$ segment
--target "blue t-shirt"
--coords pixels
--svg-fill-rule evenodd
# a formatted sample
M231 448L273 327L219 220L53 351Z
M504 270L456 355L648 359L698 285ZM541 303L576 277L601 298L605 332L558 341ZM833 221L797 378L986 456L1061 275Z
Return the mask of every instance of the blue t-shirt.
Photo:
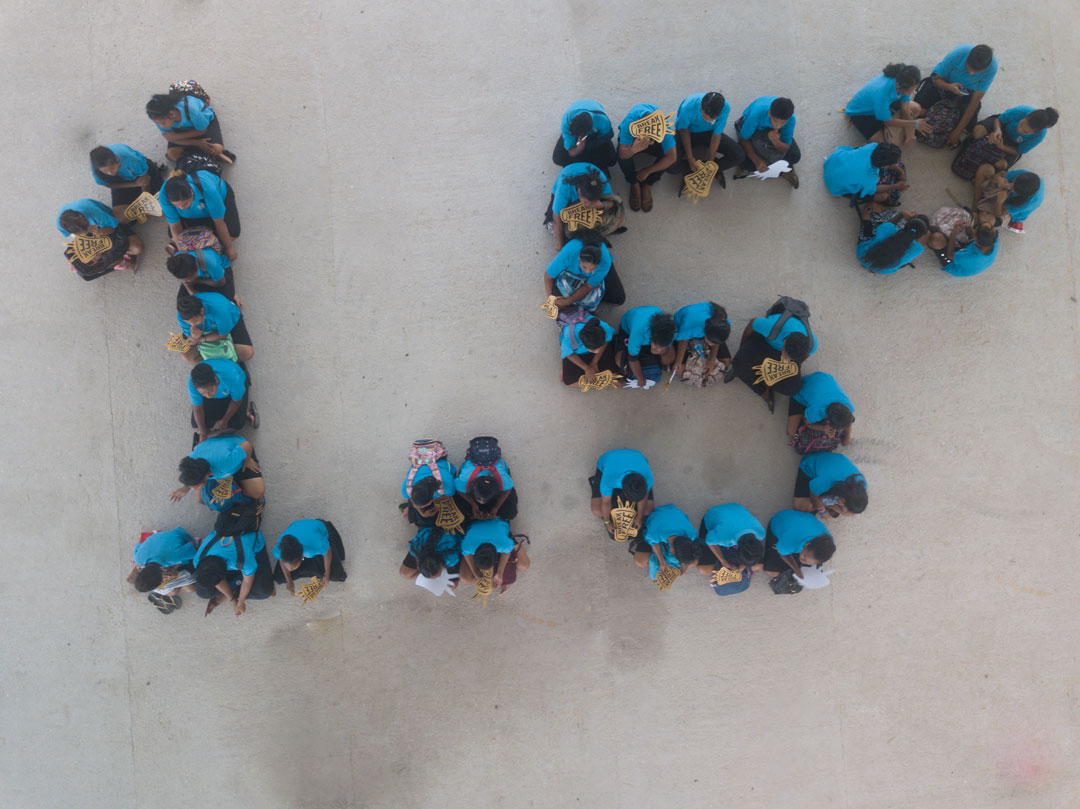
M143 567L152 562L167 568L192 561L196 552L196 547L190 534L180 526L169 531L156 532L135 546L132 559L136 565Z
M461 466L455 481L456 491L466 493L469 480L478 466L470 460L465 460ZM497 482L501 482L503 492L508 491L514 488L514 482L509 472L507 465L501 457L494 465L497 475L494 476ZM490 470L485 473L490 474Z
M744 507L736 502L711 507L705 514L703 519L706 532L704 539L705 544L726 547L737 547L740 537L749 534L762 541L766 532L760 522Z
M85 198L68 204L62 207L57 218L57 228L65 238L74 235L62 227L60 223L60 217L67 211L74 211L82 214L87 220L89 225L101 228L117 227L119 223L108 206L96 200Z
M601 455L597 461L597 468L601 474L599 485L601 496L606 497L611 497L614 490L622 487L622 482L626 475L632 472L637 472L644 477L648 491L652 490L654 482L653 475L647 459L641 452L631 449L613 449Z
M845 109L845 114L850 116L863 115L871 115L880 121L890 120L893 116L891 105L898 100L904 102L908 101L911 97L899 93L895 79L879 74L862 87L850 100Z
M985 92L989 89L998 69L997 57L992 57L991 64L986 68L974 74L969 73L965 64L969 53L974 46L970 45L961 45L951 50L934 68L932 73L951 83L958 83L970 92Z
M564 272L584 281L591 287L599 287L604 281L612 266L612 256L606 244L600 243L600 260L595 269L592 273L585 273L580 267L580 254L584 243L579 239L570 239L548 265L547 274L554 279Z
M827 189L833 196L842 196L854 193L861 197L873 196L876 192L879 181L879 169L871 164L870 157L879 144L871 143L861 147L839 146L826 158L824 166L824 176Z
M242 534L237 537L226 536L210 545L217 532L211 532L203 541L198 552L195 557L195 567L205 556L216 556L225 560L229 570L238 570L245 576L250 576L255 574L258 564L257 553L263 549L265 545L264 535L260 532L254 532ZM240 541L243 549L244 560L242 568L238 564L236 541Z
M685 306L676 311L674 318L676 326L676 340L705 339L705 323L713 317L713 308L711 302L703 302Z
M112 144L106 147L117 157L119 165L116 175L110 176L99 173L91 164L92 174L96 183L103 186L109 186L111 181L130 182L148 173L149 168L147 158L140 152L124 144Z
M568 150L576 145L577 138L570 133L570 122L583 111L591 115L593 123L592 129L589 134L595 134L601 138L611 138L613 134L613 127L601 104L592 100L583 99L573 102L563 114L560 125L564 148Z
M237 402L242 400L246 391L246 372L235 362L225 358L205 360L203 362L211 367L218 379L218 387L212 399L228 398L232 401ZM190 402L194 406L204 404L204 398L189 377L187 384Z
M457 490L455 486L456 469L446 458L437 461L436 465L440 474L444 496L453 496ZM429 466L421 465L417 470L413 481L413 485L425 478L433 476ZM402 497L408 499L408 472L402 482L401 491Z
M817 517L812 514L791 509L787 509L777 512L769 523L770 532L777 538L776 549L780 555L785 556L799 553L810 540L822 535L832 536L825 526Z
M204 311L203 319L199 327L204 334L216 333L224 336L230 333L240 319L241 311L239 307L220 293L214 292L200 292L193 295L203 303ZM176 318L185 336L190 336L191 326L177 314Z
M710 123L704 118L701 108L701 102L707 94L703 92L686 97L680 104L676 117L675 126L676 130L687 129L690 133L709 132L716 134L722 133L730 114L731 108L730 103L726 100L723 108L714 122Z
M870 267L865 259L867 253L872 247L898 232L897 224L890 222L885 222L878 226L872 238L858 243L856 250L857 258L863 266L877 274L893 274L906 264L915 260L924 250L923 245L917 241L913 241L903 256L893 266L882 269L874 269Z
M1003 205L1009 213L1012 220L1018 222L1024 222L1029 215L1041 205L1044 199L1045 183L1040 179L1040 186L1031 197L1022 203L1011 203L1008 197ZM1032 173L1021 170L1014 170L1006 173L1006 178L1011 182L1015 181L1018 176L1025 173Z
M655 509L644 519L644 541L650 545L659 545L668 564L681 570L681 564L672 551L668 540L672 537L681 536L693 540L696 535L694 527L685 513L672 503ZM654 553L650 557L649 575L654 581L659 570L659 562Z
M629 309L625 312L620 320L619 326L620 330L628 335L627 350L630 356L635 358L639 356L643 349L647 350L651 343L651 331L650 324L652 317L663 312L659 307L651 306L640 306Z
M629 130L630 124L635 122L647 116L658 109L655 105L644 103L633 106L619 125L619 144L628 145L633 143L634 139ZM674 135L667 134L659 145L665 152L675 147L675 140Z
M182 251L182 254L189 254L196 257L197 277L216 282L224 279L226 267L231 266L228 257L209 247L192 251ZM205 271L199 264L198 259L200 255L205 265Z
M967 277L977 275L991 266L997 257L1000 240L996 240L990 253L984 255L974 242L955 252L952 261L943 268L946 273L958 277Z
M836 452L829 453L814 453L804 456L799 466L800 470L810 478L809 488L812 494L820 496L829 490L833 485L846 481L848 477L855 475L866 488L866 480L860 471L844 454Z
M1035 107L1027 106L1017 106L1009 109L999 115L999 119L1003 132L1009 141L1015 144L1017 151L1021 154L1025 154L1037 146L1045 137L1047 130L1045 129L1026 135L1019 133L1017 126L1025 117L1035 111Z
M330 549L329 532L324 522L319 519L303 519L295 521L288 526L279 538L273 552L273 558L281 560L281 540L286 536L291 536L298 540L301 547L304 558L311 558L324 556Z
M805 407L805 417L809 423L819 423L825 420L827 416L826 411L828 406L835 403L843 404L854 414L854 406L846 394L831 375L823 372L815 372L804 377L799 392L792 397L796 401Z
M577 187L573 183L563 181L588 174L591 170L597 172L604 183L602 193L607 194L612 194L611 186L603 171L593 164L586 162L582 162L569 165L560 171L552 188L554 198L552 203L553 215L557 219L562 209L578 202L580 198Z
M196 459L205 459L210 465L211 479L221 479L234 475L243 465L248 455L241 445L246 441L243 437L235 435L209 437L201 442L189 453L189 457Z
M157 194L165 219L170 223L177 223L182 218L190 220L203 218L222 219L225 215L225 198L227 194L227 187L225 181L210 171L200 170L195 173L199 181L196 185L192 175L187 175L185 179L193 194L193 200L187 208L180 209L166 199L165 183Z
M580 333L586 322L576 324L563 326L560 333L560 345L561 359L565 359L572 354L585 355L591 352L581 343ZM604 331L607 343L615 336L615 329L604 321L600 321ZM570 334L573 328L574 344L571 343Z
M750 140L756 132L763 130L771 130L770 109L772 103L779 97L773 96L761 96L745 108L741 117L742 124L736 133L745 140ZM780 130L780 138L783 143L791 145L796 124L796 118L793 114Z
M192 96L186 96L174 105L174 109L179 110L181 120L165 128L158 126L159 130L178 132L185 130L205 130L216 115L212 108L198 97Z
M765 341L775 350L782 350L784 341L791 333L807 334L806 326L796 317L789 317L784 323L775 339ZM752 323L752 330L767 339L776 322L782 317L782 313L755 318ZM816 352L818 345L816 334L811 340L810 355Z
M449 568L457 566L461 560L461 541L458 535L448 532L444 532L435 542L435 550L442 560L444 567ZM434 528L430 527L419 528L417 535L409 542L409 552L414 558L418 559L427 540Z
M504 520L496 519L477 520L471 523L466 530L461 542L460 552L462 556L472 556L481 545L489 543L495 547L496 552L500 554L512 552L515 544L511 536L509 523Z

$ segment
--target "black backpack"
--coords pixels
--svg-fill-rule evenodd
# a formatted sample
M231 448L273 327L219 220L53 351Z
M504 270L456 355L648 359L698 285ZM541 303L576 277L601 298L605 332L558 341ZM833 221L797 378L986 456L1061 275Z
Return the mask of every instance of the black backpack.
M221 512L215 520L214 529L219 536L237 536L258 531L262 512L262 506L259 502L249 499L236 504Z
M774 594L795 594L800 592L804 588L796 581L794 572L790 569L786 569L770 581L770 586Z
M808 338L813 346L814 338L813 333L809 322L810 314L809 306L803 301L782 295L776 303L767 310L767 316L779 314L781 315L775 323L766 339L773 342L781 332L783 326L789 318L794 317L804 326Z
M490 436L482 436L471 439L465 458L478 466L493 467L501 458L501 450L497 438Z

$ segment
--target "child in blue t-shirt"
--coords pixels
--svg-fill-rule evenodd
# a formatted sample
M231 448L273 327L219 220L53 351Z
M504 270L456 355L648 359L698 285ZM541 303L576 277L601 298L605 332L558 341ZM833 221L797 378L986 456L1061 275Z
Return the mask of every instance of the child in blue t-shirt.
M204 154L222 163L231 164L235 161L235 154L224 148L219 117L208 101L196 95L173 89L170 93L153 95L145 107L145 111L169 145L166 155L169 160L175 163L186 154Z
M560 133L553 150L552 159L556 165L563 167L576 163L586 162L607 169L614 165L617 159L613 141L614 131L610 120L600 102L584 99L573 102L563 115L560 124Z
M722 188L726 187L725 172L743 162L746 155L737 142L723 131L730 116L731 105L719 91L695 93L685 98L678 108L675 125L679 164L679 170L684 174L699 171L703 165L694 152L696 146L706 160L712 160L717 164L718 170L715 180ZM686 184L679 191L681 197Z
M165 182L158 193L158 199L169 228L174 245L178 243L181 233L192 228L205 227L214 232L229 260L235 261L238 254L232 241L240 235L241 227L233 189L221 178L209 171L200 170L191 173L177 172Z
M309 577L318 578L324 585L330 581L346 581L347 574L343 566L345 551L340 535L332 522L320 519L300 519L291 523L277 540L272 556L277 562L274 571L274 578L277 583L286 585L288 592L295 593L294 580Z
M794 138L796 120L793 101L787 97L761 96L748 105L734 125L739 145L745 154L745 158L734 174L734 179L740 179L755 171L763 172L772 164L781 160L786 161L792 169L780 175L794 188L799 188L799 179L793 167L801 158L801 152Z
M97 184L110 188L113 214L122 221L127 221L124 215L125 209L143 193L157 194L162 182L160 167L140 152L124 144L117 143L106 146L96 146L90 153L92 175Z
M635 138L630 131L631 125L657 111L654 104L640 103L631 108L619 126L618 162L625 179L630 186L629 206L632 211L650 212L653 206L651 187L661 179L668 168L675 164L676 157L676 143L673 135L665 134L660 142L645 137ZM635 156L642 154L655 158L652 162L639 168L635 165Z
M176 303L177 311L176 318L183 334L188 339L189 349L180 355L188 363L194 365L203 360L199 348L200 344L216 343L230 336L239 363L246 362L253 357L253 347L239 306L217 292L201 292L193 295L183 294L178 297Z

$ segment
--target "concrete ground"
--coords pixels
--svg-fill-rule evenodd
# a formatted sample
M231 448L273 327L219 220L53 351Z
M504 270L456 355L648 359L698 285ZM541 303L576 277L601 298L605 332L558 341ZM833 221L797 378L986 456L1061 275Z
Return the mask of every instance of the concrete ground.
M2 509L9 574L0 593L5 663L0 669L0 801L4 806L106 808L189 804L243 807L876 807L1075 807L1080 793L1077 590L1066 562L1076 547L1080 436L1076 270L1077 138L1080 17L1071 2L948 4L626 2L364 4L359 2L35 3L4 0L1 58L8 151L0 171L5 239ZM808 365L837 375L859 413L851 456L871 480L868 512L838 527L833 587L779 600L760 581L745 595L719 600L697 576L661 596L589 515L585 478L601 451L630 444L651 456L660 502L675 502L696 520L709 505L738 499L763 519L788 504L797 465L781 423L737 383L718 390L581 394L559 385L555 329L537 309L553 241L540 224L555 170L548 160L561 110L576 97L599 98L616 121L638 100L673 110L686 93L721 88L737 111L760 93L796 99L803 188L745 180L692 207L666 178L650 215L633 214L613 250L632 305L721 301L739 329L783 292L811 301L821 349ZM305 608L286 595L204 618L196 599L163 618L123 581L139 531L181 525L202 535L213 521L194 500L168 502L188 440L183 364L165 351L176 284L163 268L164 226L143 227L149 249L141 271L84 284L65 269L53 221L62 202L105 193L90 182L86 154L94 144L124 141L161 158L162 144L141 110L150 93L189 76L208 87L239 162L230 172L244 223L236 278L257 353L251 365L263 423L254 440L268 480L267 538L300 516L330 517L345 534L350 578ZM820 160L838 143L858 143L837 109L889 60L932 66L955 43L991 42L1002 63L986 111L1023 103L1058 107L1062 121L1021 165L1042 174L1048 195L1022 237L1003 232L998 263L978 279L950 279L928 258L891 278L872 277L854 263L855 217L821 185ZM394 506L412 438L441 436L459 460L469 437L500 435L523 499L515 529L532 536L533 570L485 609L464 597L435 599L395 575L409 535ZM906 203L928 213L966 187L947 171L951 155L916 148L906 157L913 186Z

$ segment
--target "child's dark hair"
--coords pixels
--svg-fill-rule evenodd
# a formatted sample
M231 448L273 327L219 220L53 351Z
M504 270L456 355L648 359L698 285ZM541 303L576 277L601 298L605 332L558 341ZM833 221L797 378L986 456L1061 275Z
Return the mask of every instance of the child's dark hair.
M191 383L196 387L196 389L212 385L219 380L211 367L205 362L200 362L193 367L190 374Z
M481 505L485 505L493 501L502 492L494 477L488 474L484 474L477 477L473 482L470 491L471 496Z
M592 201L600 200L603 195L605 182L601 174L598 170L590 168L585 173L564 179L564 183L570 184L576 187L581 198Z
M676 331L675 321L672 315L660 312L651 317L649 326L650 330L650 340L653 344L664 347L670 346L674 340Z
M410 497L411 502L418 507L427 507L434 499L439 487L439 483L432 475L415 482L413 485Z
M708 92L703 97L701 103L701 108L704 113L713 118L717 118L722 112L726 104L724 96L719 92Z
M670 546L673 554L680 563L686 563L698 559L699 549L692 539L684 536L676 536L670 540Z
M185 320L193 318L198 316L204 312L204 306L202 301L195 296L184 292L177 297L177 311L181 318Z
M881 270L893 268L901 261L914 242L929 232L929 221L926 216L919 215L908 220L904 228L894 233L869 247L864 256L864 260L871 270Z
M178 252L169 257L166 262L166 266L169 272L175 277L182 280L190 277L198 272L197 260L193 254L185 252Z
M764 546L761 540L752 534L745 534L739 537L737 544L737 550L739 562L746 566L752 566L761 563L764 558Z
M64 210L59 217L59 225L66 231L73 233L82 233L88 230L89 226L89 220L81 213L74 210Z
M648 494L648 485L644 476L636 472L629 472L623 478L619 487L628 499L634 502L639 502L645 499Z
M149 118L154 119L162 118L168 115L183 98L185 94L178 91L174 91L167 94L154 94L145 106L145 110Z
M854 420L854 416L851 410L845 405L839 402L835 402L828 405L826 409L826 419L833 428L839 430L845 429L852 424Z
M179 172L170 177L164 185L164 191L166 200L171 203L182 202L192 198L194 194L192 189L187 180L187 175L182 172Z
M871 165L877 168L880 168L893 165L899 161L902 153L900 147L893 144L882 143L877 145L871 154L870 159Z
M791 118L794 113L794 105L791 99L784 97L778 97L773 100L770 106L770 114L775 117L782 120L787 120Z
M805 546L805 549L810 551L819 564L830 560L835 552L835 543L831 535L827 534L823 534L808 541Z
M783 340L783 348L788 357L795 362L800 365L807 359L810 353L811 345L810 339L807 335L800 333L791 333Z
M437 544L444 534L443 529L436 526L430 528L422 546L417 554L417 568L420 574L428 578L436 578L444 566L443 558L436 549Z
M602 257L602 251L600 245L596 244L587 244L581 247L579 254L579 261L584 261L597 266L600 262Z
M587 136L593 130L593 119L591 114L587 111L582 111L573 117L569 124L569 131L572 136L579 138Z
M711 344L718 344L726 341L730 334L731 328L726 311L722 306L711 302L712 314L705 322L705 337Z
M98 146L91 150L90 155L91 165L96 169L102 168L109 165L117 160L116 155L108 148L104 146Z
M600 320L596 317L592 317L584 323L578 334L579 339L584 347L591 351L598 349L607 342L607 335Z
M975 242L978 247L992 247L996 242L998 237L998 233L996 229L992 224L987 223L979 226L976 231Z
M900 63L894 63L886 66L883 70L883 75L896 80L898 87L905 88L919 83L921 79L921 74L920 70L917 66Z
M965 66L977 72L984 70L990 66L994 58L993 50L990 46L983 44L978 44L970 50L965 61Z
M862 513L868 505L868 497L865 485L859 480L857 475L851 475L846 479L833 485L829 490L829 494L843 498L846 508L855 514Z
M303 557L303 549L301 544L295 536L289 535L283 535L279 540L277 547L280 549L280 561L289 563L302 561Z
M224 559L215 555L205 555L199 562L195 571L196 582L201 588L212 589L227 576L228 568Z
M189 456L182 459L179 464L179 482L185 486L194 486L202 484L212 470L209 463L206 459L200 458L193 458Z
M498 557L494 544L488 543L484 543L477 548L474 554L474 564L481 570L485 570L494 567Z
M1041 131L1054 126L1058 120L1058 112L1053 108L1048 107L1044 109L1038 109L1034 111L1027 116L1027 120L1031 128L1036 131Z
M1007 203L1018 204L1025 202L1031 198L1041 187L1041 178L1036 174L1025 171L1018 175L1013 182L1012 192L1006 201Z
M157 562L150 562L137 573L134 581L135 589L141 593L147 593L159 587L163 580L162 568Z

